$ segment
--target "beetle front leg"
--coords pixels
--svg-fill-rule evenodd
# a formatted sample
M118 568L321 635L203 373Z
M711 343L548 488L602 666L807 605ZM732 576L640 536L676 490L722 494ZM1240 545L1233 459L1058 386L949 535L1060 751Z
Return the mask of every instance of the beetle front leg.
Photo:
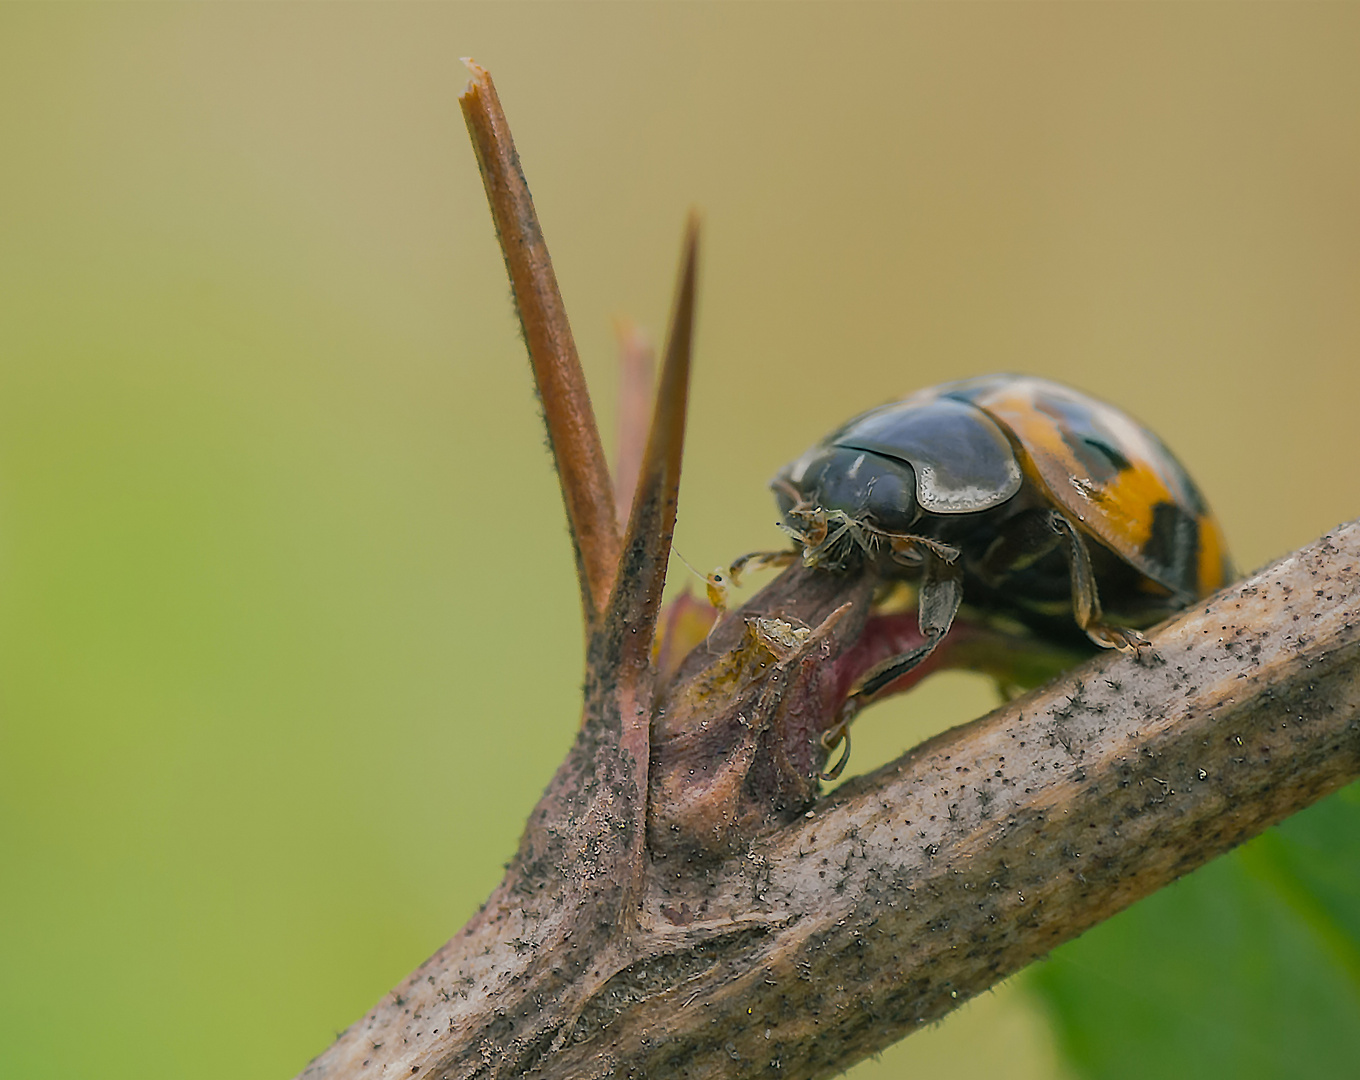
M944 638L951 626L961 603L963 571L957 560L946 560L928 549L923 555L923 573L918 602L918 625L925 639L921 645L877 664L862 677L845 702L835 724L821 735L822 746L829 752L844 740L847 748L835 766L821 774L822 780L833 780L839 776L848 760L848 727L858 712L891 684L924 662Z
M754 552L741 556L730 564L727 571L728 578L732 584L740 584L741 575L747 571L758 571L768 569L782 569L793 564L799 557L799 552L795 550L772 552Z
M800 557L796 549L778 552L752 552L738 558L725 568L720 566L704 576L708 601L718 612L720 618L727 613L730 599L729 587L741 584L741 575L748 570L781 569L790 565ZM715 621L714 629L719 625Z
M958 611L962 597L962 569L957 561L949 562L931 553L926 553L918 601L918 624L925 641L912 650L878 663L862 677L850 696L850 701L856 702L856 711L895 680L915 668L931 654L948 631Z

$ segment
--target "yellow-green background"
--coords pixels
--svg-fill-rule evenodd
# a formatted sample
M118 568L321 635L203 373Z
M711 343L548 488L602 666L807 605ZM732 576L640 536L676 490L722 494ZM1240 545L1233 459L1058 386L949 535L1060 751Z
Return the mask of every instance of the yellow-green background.
M941 379L1010 368L1060 378L1119 402L1173 445L1214 501L1244 567L1257 565L1360 513L1360 10L1352 6L3 6L0 28L0 1076L287 1077L456 930L490 889L575 725L581 648L568 543L497 249L456 100L466 54L491 67L515 129L607 434L614 418L613 316L661 328L685 210L704 210L705 244L697 365L677 548L700 567L779 541L764 483L773 470L852 412ZM1063 1070L1035 1004L1011 986L894 1049L857 1076L1054 1076ZM865 766L990 705L987 688L958 676L866 717L855 764Z

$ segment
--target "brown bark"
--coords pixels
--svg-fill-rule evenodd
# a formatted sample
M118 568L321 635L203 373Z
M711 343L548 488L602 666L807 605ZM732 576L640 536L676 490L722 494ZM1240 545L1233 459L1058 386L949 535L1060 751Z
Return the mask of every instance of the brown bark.
M624 936L599 917L605 867L565 843L518 862L475 920L306 1070L306 1077L485 1076L813 1077L833 1074L931 1021L1082 931L1360 775L1360 525L1351 523L1181 617L1155 636L1151 654L1101 656L1045 688L930 742L820 802L795 824L770 832L727 860L705 863L679 856L649 860L639 926Z

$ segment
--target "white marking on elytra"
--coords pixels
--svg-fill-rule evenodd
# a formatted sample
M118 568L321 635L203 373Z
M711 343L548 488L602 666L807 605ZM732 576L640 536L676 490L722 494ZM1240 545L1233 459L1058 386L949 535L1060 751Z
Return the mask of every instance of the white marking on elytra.
M1021 486L1021 475L1018 465L1012 460L1005 463L1006 477L1000 486L969 485L962 487L944 487L940 485L937 471L929 465L920 465L917 469L917 497L922 508L934 513L952 513L973 512L997 505L1013 495Z

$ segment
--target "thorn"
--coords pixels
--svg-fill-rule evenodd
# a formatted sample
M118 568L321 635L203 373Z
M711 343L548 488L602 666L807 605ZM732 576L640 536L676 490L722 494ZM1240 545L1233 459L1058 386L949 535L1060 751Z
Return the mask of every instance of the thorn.
M698 218L691 213L687 228L678 286L652 420L624 540L622 556L608 612L609 620L622 636L620 649L639 665L648 664L667 569L676 516L690 373L698 249Z
M686 236L680 278L650 427L609 606L590 644L591 657L605 657L620 722L619 749L624 760L631 758L634 804L634 840L626 879L624 913L632 920L645 873L646 817L651 723L656 683L651 654L657 626L675 522L686 416L693 327L698 233L698 220L691 214Z
M509 276L524 338L528 349L566 507L575 551L585 624L589 630L603 610L617 572L620 538L609 472L586 384L552 265L509 128L489 73L469 58L464 60L472 76L459 99L474 147Z

